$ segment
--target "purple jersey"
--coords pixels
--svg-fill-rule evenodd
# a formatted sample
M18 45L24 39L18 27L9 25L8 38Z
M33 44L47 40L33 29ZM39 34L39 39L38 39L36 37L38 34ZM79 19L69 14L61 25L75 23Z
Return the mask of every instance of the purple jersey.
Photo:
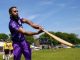
M12 17L9 23L9 29L11 33L12 41L15 42L20 42L24 40L25 40L24 35L22 33L18 32L19 27L22 27L22 19L20 19L17 21L15 21Z

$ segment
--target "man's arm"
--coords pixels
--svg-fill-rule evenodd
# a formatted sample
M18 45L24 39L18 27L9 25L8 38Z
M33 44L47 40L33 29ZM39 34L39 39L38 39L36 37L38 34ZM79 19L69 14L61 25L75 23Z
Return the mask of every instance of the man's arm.
M42 27L36 24L29 20L23 18L22 21L22 22L27 24L36 29L42 30Z
M40 33L41 33L41 31L35 32L29 32L24 30L23 28L19 27L18 32L19 32L25 35L36 35Z
M41 33L43 31L39 30L38 32L30 32L26 31L15 22L12 22L10 25L10 27L14 29L14 30L19 32L25 35L35 35Z

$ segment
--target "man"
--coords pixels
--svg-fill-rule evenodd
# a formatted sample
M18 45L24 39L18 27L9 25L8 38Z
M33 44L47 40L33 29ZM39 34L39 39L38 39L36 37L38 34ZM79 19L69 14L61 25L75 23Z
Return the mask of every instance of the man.
M4 43L3 49L4 53L3 56L3 60L9 60L9 43L10 42L6 41Z
M10 17L9 28L11 33L13 44L13 48L14 60L20 60L22 54L22 52L25 58L25 60L31 60L31 51L29 43L26 41L24 35L34 35L38 34L42 32L42 27L38 26L40 25L35 24L32 22L24 18L21 19L18 14L18 11L16 7L11 7L9 10ZM28 32L23 29L22 24L23 23L25 23L29 25L34 28L40 30L37 32Z
M13 57L13 49L12 42L9 42L9 56L12 57Z

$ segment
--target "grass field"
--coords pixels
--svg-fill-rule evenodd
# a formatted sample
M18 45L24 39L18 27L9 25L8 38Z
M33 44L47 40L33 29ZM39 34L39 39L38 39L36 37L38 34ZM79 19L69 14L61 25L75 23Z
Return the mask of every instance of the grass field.
M72 48L68 49L53 49L47 50L33 51L32 54L32 60L80 60L80 48ZM0 60L2 60L2 55L0 55ZM25 60L23 56L22 55L22 59L20 60ZM10 60L12 60L11 58Z

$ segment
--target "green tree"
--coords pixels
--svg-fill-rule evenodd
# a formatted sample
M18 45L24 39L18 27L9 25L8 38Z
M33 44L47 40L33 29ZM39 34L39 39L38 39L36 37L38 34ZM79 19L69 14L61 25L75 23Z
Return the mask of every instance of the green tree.
M65 33L61 32L50 32L50 33L55 35L61 38L62 38L62 39L74 44L80 44L80 40L77 36L76 34L72 33L67 33L63 32ZM54 44L55 45L59 44L59 42L54 39L45 33L41 35L40 38L47 38L49 41L50 42Z
M31 44L33 43L35 39L34 38L33 36L27 36L25 35L26 40Z
M80 43L80 39L76 37L78 36L77 35L72 33L68 35L68 41L69 41L74 44L79 44Z
M80 43L80 39L78 38L76 34L72 33L68 33L56 32L55 35L71 43L75 44L79 44Z
M48 43L51 44L56 45L60 43L58 42L47 34L45 33L41 35L40 38L40 39L45 40L46 37L48 39ZM51 34L55 34L55 33L50 31Z
M0 33L0 40L3 39L1 40L6 40L10 37L8 35L4 33Z

